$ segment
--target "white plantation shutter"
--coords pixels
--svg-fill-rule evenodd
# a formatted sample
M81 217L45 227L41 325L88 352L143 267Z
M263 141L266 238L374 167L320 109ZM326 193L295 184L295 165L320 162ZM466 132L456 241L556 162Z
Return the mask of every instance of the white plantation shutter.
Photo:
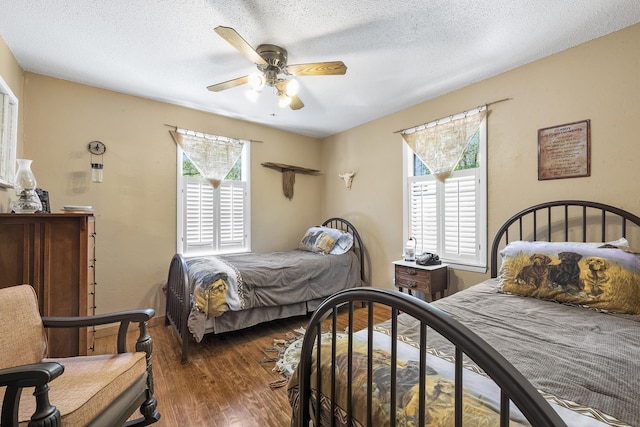
M212 185L205 178L184 177L184 209L185 213L184 230L184 246L186 251L195 250L213 250L215 246L216 235L214 190Z
M247 232L245 228L246 222L246 182L240 181L223 181L216 190L206 178L184 177L184 191L183 200L184 212L183 249L184 253L199 253L245 249Z
M411 200L410 207L410 226L411 234L416 240L416 253L429 252L437 252L438 247L437 206L436 183L432 178L428 180L412 177L410 184L410 196Z
M246 232L244 227L245 219L245 206L244 202L245 194L245 183L241 181L224 181L219 188L220 196L220 218L219 223L220 237L219 246L224 249L245 247L244 246Z
M474 258L477 251L477 241L476 234L477 226L476 203L476 176L471 175L447 179L444 184L444 247L442 253L447 259L459 259Z

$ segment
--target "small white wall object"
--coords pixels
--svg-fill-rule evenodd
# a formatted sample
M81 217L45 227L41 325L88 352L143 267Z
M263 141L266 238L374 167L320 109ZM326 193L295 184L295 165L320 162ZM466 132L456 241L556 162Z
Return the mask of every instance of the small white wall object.
M344 180L346 188L349 190L351 189L353 178L356 174L356 172L345 172L338 175L340 179Z

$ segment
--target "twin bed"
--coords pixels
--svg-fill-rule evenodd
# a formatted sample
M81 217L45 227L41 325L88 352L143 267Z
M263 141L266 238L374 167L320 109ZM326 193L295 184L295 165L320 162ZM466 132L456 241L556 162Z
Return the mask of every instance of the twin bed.
M491 248L491 279L430 304L396 291L371 288L348 289L329 297L313 314L304 338L300 363L287 388L293 409L292 425L371 426L496 426L640 426L640 257L632 248L640 245L640 218L626 211L599 203L580 201L558 201L536 205L511 216L497 232ZM337 331L337 312L346 313L351 326L356 310L365 310L369 326L363 331ZM374 310L388 309L390 320L374 325Z
M366 278L363 245L359 233L349 221L341 218L329 218L319 227L311 227L303 237L298 249L266 253L247 253L228 255L184 258L181 254L175 254L171 261L165 290L167 299L165 323L175 328L181 343L182 363L187 363L190 343L201 341L204 335L243 329L266 321L302 315L312 311L327 297L341 290L362 286Z

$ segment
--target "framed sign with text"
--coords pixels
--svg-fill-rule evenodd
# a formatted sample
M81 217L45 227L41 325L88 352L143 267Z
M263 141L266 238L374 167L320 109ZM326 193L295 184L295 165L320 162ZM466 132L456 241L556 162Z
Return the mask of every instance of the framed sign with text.
M590 119L577 122L570 123L538 130L538 180L559 179L563 178L586 177L590 176Z

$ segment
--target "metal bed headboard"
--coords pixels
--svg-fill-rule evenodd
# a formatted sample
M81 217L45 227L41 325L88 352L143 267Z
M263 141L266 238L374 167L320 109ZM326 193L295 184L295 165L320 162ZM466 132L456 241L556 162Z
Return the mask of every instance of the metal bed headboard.
M640 217L620 208L597 202L574 200L562 200L542 203L525 209L517 213L503 223L495 235L491 248L490 259L490 272L492 279L498 276L499 251L510 242L515 240L544 241L606 242L623 237L632 242L640 242Z
M353 249L359 259L360 265L360 273L362 282L367 284L364 266L364 247L360 235L353 225L348 221L342 218L334 217L325 220L322 224L322 226L338 229L349 233L354 237Z

